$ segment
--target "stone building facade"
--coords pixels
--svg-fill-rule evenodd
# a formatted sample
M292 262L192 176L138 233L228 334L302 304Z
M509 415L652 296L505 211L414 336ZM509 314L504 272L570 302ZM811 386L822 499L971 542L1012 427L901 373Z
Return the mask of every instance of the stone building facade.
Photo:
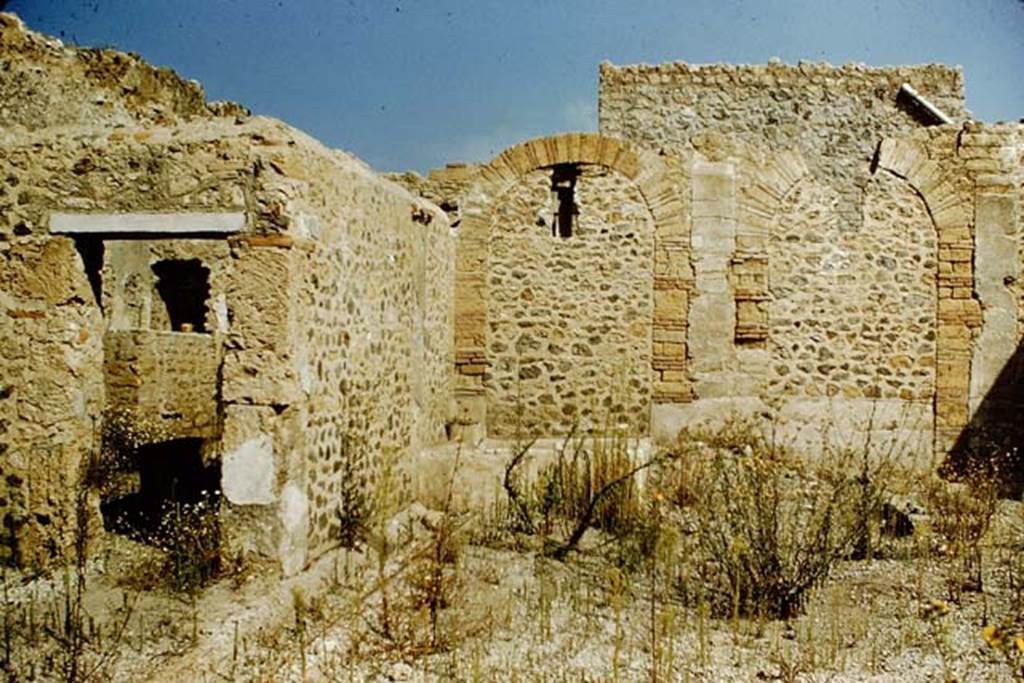
M339 541L342 506L371 490L381 469L401 469L417 451L450 440L550 436L611 426L667 444L685 427L734 415L771 412L792 438L832 438L854 445L870 438L897 441L915 464L1017 446L1024 305L1024 125L973 123L964 105L961 73L943 66L880 68L816 64L745 66L600 66L599 133L571 133L522 142L487 163L380 177L359 161L277 121L251 116L238 105L206 102L200 86L113 50L71 50L0 13L0 556L10 562L43 565L66 550L79 510L116 528L115 512L174 500L214 489L225 554L264 557L293 574Z
M458 184L445 168L416 183L423 196L438 196L461 211L456 296L456 388L462 421L493 437L520 431L561 434L573 423L601 427L602 417L579 394L585 385L594 406L615 407L657 440L669 442L685 425L770 410L793 439L828 437L849 444L887 438L923 466L965 447L971 434L1006 432L1020 403L1014 359L1021 336L1019 278L1022 219L1022 125L973 123L964 105L961 73L945 66L877 68L820 64L733 66L672 64L600 68L600 134L570 134L529 141L507 150ZM560 234L560 198L568 196L578 233ZM535 298L545 284L587 308L582 316L552 293ZM586 181L596 176L614 184L595 198ZM587 252L591 220L607 243ZM631 341L633 352L610 344L615 335ZM560 189L567 174L577 178L571 195Z
M113 51L72 50L26 30L12 15L0 15L2 55L0 129L0 450L3 559L27 565L44 564L70 545L80 484L99 463L102 478L87 501L88 510L102 509L106 526L118 524L107 511L157 511L164 501L192 501L217 490L224 555L267 557L292 574L338 541L339 503L347 486L369 489L386 458L398 466L412 452L445 439L451 416L454 239L444 212L373 173L364 164L277 121L251 116L235 105L207 105L199 87ZM31 107L66 100L76 107Z

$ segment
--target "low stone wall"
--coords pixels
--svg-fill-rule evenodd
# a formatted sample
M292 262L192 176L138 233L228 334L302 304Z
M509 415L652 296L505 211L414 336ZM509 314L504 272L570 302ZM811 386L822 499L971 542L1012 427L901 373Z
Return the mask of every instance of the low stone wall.
M129 430L125 440L138 445L184 437L215 438L220 434L219 378L222 355L221 341L213 335L206 334L145 330L110 330L104 335L106 400L105 419L111 427Z

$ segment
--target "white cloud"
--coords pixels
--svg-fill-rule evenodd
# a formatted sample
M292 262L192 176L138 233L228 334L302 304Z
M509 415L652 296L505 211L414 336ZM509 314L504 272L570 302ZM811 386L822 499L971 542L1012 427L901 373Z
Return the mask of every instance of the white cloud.
M563 107L562 112L563 120L570 131L597 131L598 110L596 101L591 99L578 99L567 102Z

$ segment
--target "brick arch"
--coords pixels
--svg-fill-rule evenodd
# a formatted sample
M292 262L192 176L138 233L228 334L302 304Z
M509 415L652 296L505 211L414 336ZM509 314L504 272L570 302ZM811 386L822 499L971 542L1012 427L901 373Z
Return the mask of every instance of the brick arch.
M731 273L735 282L734 293L737 314L735 340L739 344L763 345L767 340L769 328L768 303L770 296L768 277L768 246L772 224L782 209L784 200L801 182L812 177L805 161L799 151L793 150L772 155L765 164L755 165L749 182L743 189L739 198L740 220L737 230L736 249L732 260Z
M935 452L943 456L952 446L969 421L969 393L973 331L982 324L981 306L974 291L974 244L972 234L971 205L964 201L953 176L931 159L921 145L910 141L885 139L879 144L875 166L904 179L923 200L937 232L938 242L937 269L937 310L935 420Z
M464 201L457 248L455 311L455 361L457 377L457 395L463 398L483 395L483 376L488 365L486 349L488 293L487 288L491 203L528 172L560 164L574 163L598 165L614 170L632 181L637 187L653 219L655 255L653 293L652 403L677 403L691 400L689 383L682 379L686 372L686 329L692 273L690 264L689 223L673 168L678 161L617 139L590 133L572 133L533 139L505 150L480 170ZM483 422L482 406L478 405L468 421Z

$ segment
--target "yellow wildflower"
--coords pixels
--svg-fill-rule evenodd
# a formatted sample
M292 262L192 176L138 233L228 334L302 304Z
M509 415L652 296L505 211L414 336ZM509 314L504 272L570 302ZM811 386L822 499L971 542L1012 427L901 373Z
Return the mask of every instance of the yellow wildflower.
M932 599L924 611L925 617L939 617L944 616L949 613L950 608L947 602L937 599Z
M982 631L982 636L988 645L994 648L1001 648L1003 644L1003 635L1000 629L997 625L989 624L984 627Z

